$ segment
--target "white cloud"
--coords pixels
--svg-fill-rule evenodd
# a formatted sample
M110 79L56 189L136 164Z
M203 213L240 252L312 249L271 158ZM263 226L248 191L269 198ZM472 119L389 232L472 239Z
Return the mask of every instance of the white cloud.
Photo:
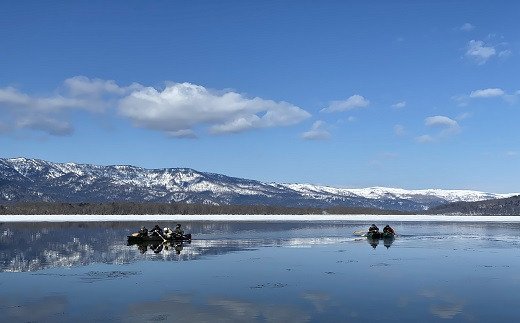
M470 23L467 22L463 24L460 28L460 30L467 32L471 31L475 29L475 26Z
M168 134L169 136L181 139L196 139L197 137L197 136L194 131L193 131L190 129L182 129L184 130L173 131L167 132L167 136Z
M331 136L330 132L326 129L327 125L324 121L319 120L315 122L314 122L310 130L302 134L302 138L308 140L325 140L330 138Z
M475 40L471 40L468 44L466 54L467 57L474 60L477 64L482 65L486 63L492 56L496 55L496 49L491 46L486 46L483 41Z
M472 114L468 112L466 112L459 114L456 118L456 120L464 120L469 118L473 115Z
M401 137L405 135L406 135L405 127L403 125L397 124L393 126L394 132L394 134L397 136Z
M415 138L417 142L422 143L430 143L435 141L433 137L429 135L422 135Z
M235 92L215 93L201 86L188 83L174 83L168 85L164 90L159 91L151 87L147 87L133 92L119 101L118 109L120 114L132 120L137 126L160 131L171 132L191 130L197 126L209 126L210 132L215 134L224 133L235 133L257 128L263 128L294 125L311 116L305 110L286 102L277 102L256 97L251 99Z
M431 117L427 117L425 120L425 125L431 127L442 127L446 128L451 129L459 128L459 124L454 120L448 117L444 116L433 116Z
M132 83L130 86L124 87L119 86L114 80L104 80L96 78L92 79L84 76L75 76L64 81L64 85L72 96L99 96L109 93L107 94L123 95L131 91L139 89L143 87L143 86L137 83Z
M23 93L12 87L7 87L0 90L0 108L9 109L30 109L34 111L47 112L54 112L65 109L70 109L87 107L89 105L88 101L76 98L64 97L60 95L56 95L49 97L32 97L24 93Z
M498 53L498 57L501 58L506 58L512 55L512 51L508 49L504 50L503 50Z
M73 128L69 122L50 117L44 116L34 116L32 117L25 117L17 120L16 125L17 128L29 129L42 131L52 135L61 136L69 135L73 133Z
M339 112L346 111L358 108L363 108L369 106L370 102L364 97L360 95L356 94L349 97L348 99L340 101L330 101L329 106L321 110L321 112Z
M452 99L457 102L457 106L465 107L473 100L479 99L500 98L506 102L510 104L516 104L520 96L520 91L513 92L510 94L500 88L487 88L485 89L480 89L472 91L469 95L461 95L453 96ZM461 120L460 118L457 119Z
M425 126L432 128L438 128L441 130L434 134L420 136L416 137L416 141L420 143L430 143L449 136L454 135L460 132L460 127L457 121L445 116L434 116L425 118L424 122Z
M293 125L309 117L309 113L298 107L286 102L277 102L260 98L247 98L241 94L229 91L220 93L214 93L201 86L188 83L169 83L164 90L159 91L151 87L145 87L137 83L124 87L111 80L92 79L82 76L77 76L65 80L55 93L49 96L35 96L24 93L13 87L0 88L0 124L11 126L1 126L3 132L19 129L30 129L44 132L53 135L64 135L72 133L73 127L67 120L71 111L80 110L99 113L116 108L122 116L129 118L138 126L163 132L169 136L180 138L196 138L194 127L207 128L212 133L233 133L258 128L264 128Z
M406 101L402 101L398 102L392 105L391 107L396 109L400 109L406 107Z
M441 130L436 133L427 135L423 135L415 138L416 141L420 143L428 143L437 141L456 134L460 132L460 127L458 122L452 119L445 116L432 116L424 119L424 123L427 127L432 128L438 128Z
M502 89L498 88L486 88L488 89L483 89L472 91L470 94L470 98L482 98L499 97L503 96L505 93Z

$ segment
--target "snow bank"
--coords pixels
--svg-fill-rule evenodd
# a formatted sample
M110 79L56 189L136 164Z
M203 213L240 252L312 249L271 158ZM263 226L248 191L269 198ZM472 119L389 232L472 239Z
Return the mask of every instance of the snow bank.
M389 222L498 222L511 223L520 222L520 216L457 216L435 215L364 215L359 215L0 215L0 222L98 222L119 221L123 222L128 221L180 221L184 222L191 221L266 221L270 222L283 221L287 222L292 221L366 221Z

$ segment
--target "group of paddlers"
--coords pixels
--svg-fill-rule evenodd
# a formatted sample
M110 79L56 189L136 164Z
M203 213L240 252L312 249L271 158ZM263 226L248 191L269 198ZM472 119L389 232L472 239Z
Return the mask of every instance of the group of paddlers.
M383 233L386 233L395 234L395 232L393 228L392 228L388 225L386 225L383 229ZM373 224L369 227L368 232L375 233L379 232L379 228L374 224Z
M182 238L184 236L184 232L181 227L181 224L177 224L175 229L173 230L167 227L163 229L158 225L157 224L150 230L143 226L138 233L140 237L158 236L166 240L178 238Z

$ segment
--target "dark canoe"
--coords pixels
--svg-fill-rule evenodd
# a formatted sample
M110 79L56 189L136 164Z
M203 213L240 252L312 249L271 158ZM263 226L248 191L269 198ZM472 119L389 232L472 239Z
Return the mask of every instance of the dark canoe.
M393 239L395 238L395 234L394 233L382 232L367 232L366 236L370 239Z
M128 241L129 243L150 242L156 242L173 241L190 241L191 239L191 234L187 234L182 236L183 237L176 237L168 239L164 239L158 236L151 236L143 237L136 233L133 234L126 237L128 237Z

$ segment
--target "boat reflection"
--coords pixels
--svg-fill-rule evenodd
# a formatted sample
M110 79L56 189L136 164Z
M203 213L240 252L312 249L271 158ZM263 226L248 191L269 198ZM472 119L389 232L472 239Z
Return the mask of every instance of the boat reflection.
M380 243L380 241L383 241L383 244L387 249L390 248L393 243L395 239L395 237L375 238L367 237L367 241L370 246L375 250Z
M146 254L148 251L152 251L154 254L158 254L162 252L168 252L174 250L177 255L180 255L183 250L185 245L190 245L192 241L166 241L162 242L154 241L149 241L147 242L129 242L126 246L136 246L138 251L142 254Z

